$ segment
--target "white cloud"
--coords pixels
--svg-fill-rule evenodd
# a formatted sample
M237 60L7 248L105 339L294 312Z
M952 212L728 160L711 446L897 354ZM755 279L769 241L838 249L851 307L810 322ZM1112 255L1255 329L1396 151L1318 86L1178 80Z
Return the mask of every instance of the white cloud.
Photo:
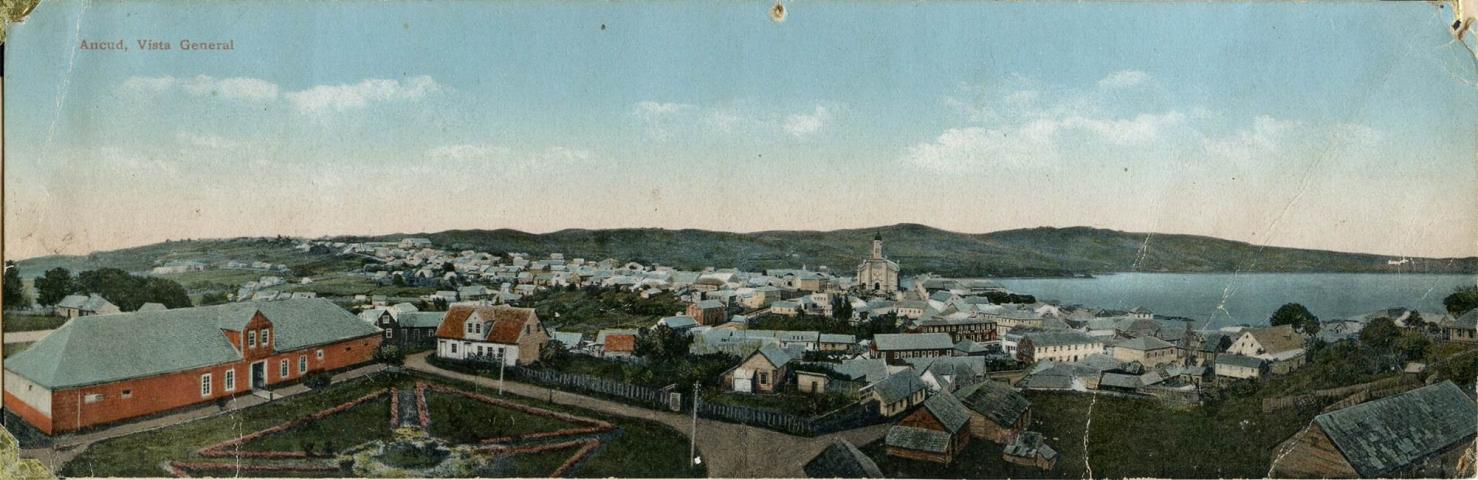
M784 130L794 136L800 138L808 137L816 133L829 124L832 118L831 113L823 106L817 105L814 112L809 114L795 114L787 117L784 124Z
M1132 118L1120 119L1105 119L1076 116L1067 118L1061 122L1062 127L1069 129L1081 129L1092 133L1104 140L1117 145L1143 144L1157 139L1163 130L1181 124L1185 117L1179 112L1172 111L1156 114L1141 113Z
M122 87L126 92L156 94L178 89L191 96L217 96L228 99L260 102L273 100L278 97L279 87L274 83L259 79L243 77L219 78L203 75L188 78L177 78L172 76L150 77L130 77L123 82Z
M1147 73L1136 70L1122 70L1113 73L1097 82L1099 87L1111 89L1118 89L1129 88L1140 85L1148 81L1150 77Z
M1209 138L1205 141L1204 149L1208 157L1214 160L1247 164L1274 157L1284 152L1286 140L1293 136L1295 131L1302 128L1302 123L1295 121L1278 119L1267 115L1261 115L1254 119L1250 128L1240 130L1228 136Z
M458 144L436 147L428 150L425 155L434 161L458 163L468 166L480 166L494 162L510 166L527 166L531 167L563 165L595 159L595 154L585 149L562 146L554 146L532 151L520 151L506 146L485 144Z
M355 84L327 85L316 86L300 91L287 93L285 97L299 112L314 114L330 112L339 112L363 108L374 102L383 102L417 100L440 90L442 86L429 76L422 75L403 80L367 79Z
M958 128L946 130L933 141L916 145L910 148L906 157L907 161L920 167L942 173L959 173L994 168L1011 168L1024 166L1030 162L1054 159L1056 154L1051 138L1058 128L1054 122L1033 122L1017 128L990 129L979 127Z
M505 157L511 154L511 150L506 147L500 146L462 144L437 147L428 151L427 155L431 158L462 161L483 159L497 157Z
M190 132L179 132L176 136L177 141L186 146L217 150L233 149L242 146L240 142L214 134L201 134Z

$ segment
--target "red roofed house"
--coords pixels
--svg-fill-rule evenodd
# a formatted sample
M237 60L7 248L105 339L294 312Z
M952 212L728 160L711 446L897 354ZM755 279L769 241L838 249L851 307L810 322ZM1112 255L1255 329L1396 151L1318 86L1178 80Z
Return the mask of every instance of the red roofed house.
M450 308L436 332L438 357L461 360L479 358L503 361L505 365L525 365L538 360L541 348L551 339L533 309L509 307L505 305L493 306L456 305Z
M636 335L626 334L612 334L606 336L604 347L602 354L603 357L611 358L620 357L630 357L635 354L637 339Z

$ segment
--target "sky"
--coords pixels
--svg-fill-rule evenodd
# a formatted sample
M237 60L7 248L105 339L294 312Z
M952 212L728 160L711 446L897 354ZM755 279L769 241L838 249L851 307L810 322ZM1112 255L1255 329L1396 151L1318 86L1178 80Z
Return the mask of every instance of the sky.
M739 231L857 228L908 222L969 233L1042 226L1091 226L1129 231L1198 234L1271 245L1419 256L1478 255L1474 61L1446 30L1451 14L1429 2L1357 2L1326 4L923 2L790 2L783 23L768 18L769 2L232 2L200 3L45 1L23 24L10 26L5 62L5 255L9 258L88 253L173 239L273 235L309 236L503 228L545 232L568 228L660 227ZM179 41L233 42L231 51L180 51ZM83 42L121 42L128 50L83 50ZM140 39L170 43L169 51L141 50Z

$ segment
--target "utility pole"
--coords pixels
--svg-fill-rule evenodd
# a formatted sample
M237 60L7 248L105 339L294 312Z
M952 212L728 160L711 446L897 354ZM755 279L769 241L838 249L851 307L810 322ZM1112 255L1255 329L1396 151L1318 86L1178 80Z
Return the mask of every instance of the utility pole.
M498 357L499 371L499 383L498 392L501 397L503 395L504 387L504 370L505 362L504 355L500 354Z
M690 453L689 457L690 467L696 466L698 461L696 454L696 421L698 416L698 412L700 397L699 393L700 389L700 382L695 380L692 396L692 422L690 436Z

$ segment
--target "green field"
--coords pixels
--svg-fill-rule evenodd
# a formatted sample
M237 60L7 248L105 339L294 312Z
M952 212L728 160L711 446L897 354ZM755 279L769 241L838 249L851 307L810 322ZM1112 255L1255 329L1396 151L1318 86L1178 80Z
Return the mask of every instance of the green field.
M22 352L31 346L34 342L25 342L23 343L12 343L4 344L0 349L3 349L3 357L8 358L13 355Z
M300 451L311 442L315 452L330 445L333 450L341 450L356 444L374 440L389 440L393 433L388 424L390 401L388 397L382 397L356 406L348 411L337 413L294 429L265 436L241 445L241 450L254 451ZM332 440L332 445L324 443Z
M354 399L374 390L390 387L413 388L417 380L430 380L487 395L496 395L496 391L444 379L406 374L386 374L335 385L313 392L227 414L99 442L82 452L58 473L64 476L162 476L159 463L169 460L199 459L192 454L197 449L271 426ZM609 435L609 442L583 463L572 475L584 477L663 477L706 476L703 470L690 473L687 466L687 440L679 433L656 422L608 416L581 409L510 396L502 398L543 408L612 422L618 430ZM388 399L378 399L360 407L316 422L323 426L301 428L260 439L256 442L272 442L274 447L301 448L299 441L312 440L318 448L331 441L338 450L379 437L389 424ZM507 467L535 476L545 475L575 451L568 450L511 461ZM476 411L466 410L460 420L469 420ZM433 425L437 423L437 409L446 406L438 404L433 411ZM211 462L237 462L229 458L216 458ZM270 461L243 459L240 464ZM529 423L520 422L519 428L534 428Z
M52 315L33 315L5 313L3 317L3 331L8 332L35 331L40 330L50 330L58 328L67 321L65 318Z
M543 417L500 407L461 396L427 391L426 400L431 420L430 435L456 443L474 443L484 439L572 428L576 426L557 419Z
M552 289L524 299L523 303L536 309L541 320L558 330L594 334L604 328L641 328L653 326L659 318L683 312L687 306L668 293L649 299L642 299L637 293L615 289L580 289L574 290Z

